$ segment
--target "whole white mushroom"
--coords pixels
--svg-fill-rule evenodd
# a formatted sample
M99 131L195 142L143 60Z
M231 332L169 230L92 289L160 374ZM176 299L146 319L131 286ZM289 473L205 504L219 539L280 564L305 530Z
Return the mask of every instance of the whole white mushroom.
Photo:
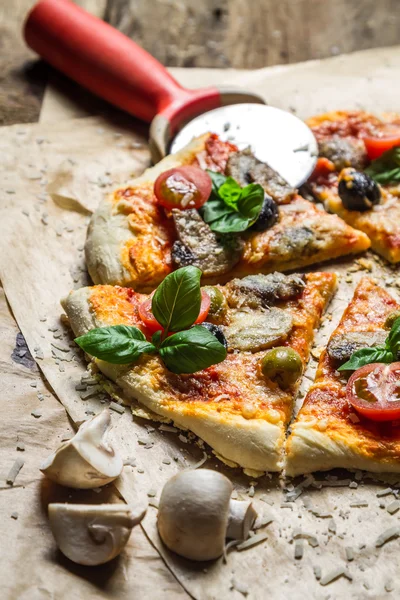
M114 480L121 474L123 467L122 457L107 442L107 436L111 428L111 417L108 409L104 409L102 412L82 424L75 436L63 444L41 464L40 469L48 478L57 483L65 486L80 489L90 489L102 486Z
M158 517L158 529L161 539L169 549L186 558L198 561L212 560L221 556L224 550L226 538L241 540L246 539L257 515L251 501L239 501L231 499L232 485L229 479L223 475L214 471L206 469L184 471L171 478L164 486L160 499Z
M130 507L124 504L80 505L55 503L49 505L49 519L51 529L57 544L62 553L74 562L83 565L100 565L113 559L123 550L129 538L132 528L142 520L146 512L147 506L140 507L135 514Z

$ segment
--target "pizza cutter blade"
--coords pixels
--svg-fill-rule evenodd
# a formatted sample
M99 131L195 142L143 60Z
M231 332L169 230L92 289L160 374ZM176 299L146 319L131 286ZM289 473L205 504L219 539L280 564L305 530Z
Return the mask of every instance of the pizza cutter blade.
M232 141L241 149L251 146L253 152L258 159L269 164L276 171L293 187L298 187L307 179L314 169L318 152L316 140L309 127L302 121L292 114L275 107L255 104L237 104L216 109L203 114L192 120L176 135L171 144L170 151L175 152L182 148L194 137L206 131L217 133L223 140Z
M312 171L316 158L316 142L307 126L291 114L272 107L261 106L265 102L259 95L241 90L231 90L214 87L193 90L183 88L158 61L127 37L100 19L91 15L68 0L40 0L29 13L25 23L24 33L27 44L53 66L91 91L138 118L151 123L150 132L150 145L153 161L157 162L170 151L174 151L183 146L194 136L211 131L219 134L225 139L229 137L241 147L250 145L259 159L265 160L295 187L303 182Z

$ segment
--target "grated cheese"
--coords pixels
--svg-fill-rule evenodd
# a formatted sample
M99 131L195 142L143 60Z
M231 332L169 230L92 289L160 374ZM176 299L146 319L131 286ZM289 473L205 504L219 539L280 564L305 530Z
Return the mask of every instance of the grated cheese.
M348 571L343 567L338 567L328 573L320 579L320 584L323 586L327 585L331 583L342 576L345 577L351 581L352 577Z
M6 483L12 486L14 483L19 473L23 466L25 461L21 458L17 458L12 466L6 479Z
M399 537L400 535L400 528L399 526L395 526L386 530L381 534L378 537L375 543L376 548L377 547L381 547L389 541L390 541Z
M237 549L240 551L250 548L264 541L268 538L267 534L263 533L259 533L250 538L243 542L237 545Z

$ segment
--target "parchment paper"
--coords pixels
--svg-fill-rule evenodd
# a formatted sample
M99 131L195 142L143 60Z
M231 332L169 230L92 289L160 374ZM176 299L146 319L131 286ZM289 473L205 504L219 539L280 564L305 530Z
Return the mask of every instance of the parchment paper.
M81 188L77 181L96 180L106 156L111 159L106 169L122 178L125 170L112 160L112 150L117 143L125 144L127 175L144 166L146 151L131 145L145 143L142 135L126 131L120 120L117 127L102 116L31 126L16 126L3 129L0 144L1 155L7 158L1 170L0 199L0 275L15 317L47 379L73 420L78 423L105 405L102 395L83 401L75 389L84 368L81 356L72 348L66 353L70 340L68 331L59 321L59 298L70 289L86 283L82 252L88 215L81 210L68 210L53 202L45 190L61 170L68 174L64 164L70 159L79 163L72 166L67 192L60 188L62 197L71 197L87 211L93 206L104 182ZM383 496L377 495L388 487L358 473L337 472L287 483L284 490L277 477L264 477L253 483L236 470L228 470L211 458L206 465L225 471L231 478L239 498L253 495L262 521L273 520L259 530L268 534L268 540L242 553L232 549L225 565L222 560L212 564L197 565L178 559L160 546L156 530L156 508L151 506L143 524L144 530L185 589L196 599L226 598L281 598L289 594L293 598L382 598L393 590L394 598L400 589L396 576L399 563L398 540L391 541L382 548L375 548L376 537L387 528L399 525L399 512L390 513L385 509L398 495L397 478L389 478L391 487ZM361 107L378 112L400 108L400 99L397 75L400 64L400 48L359 53L313 63L229 75L225 82L240 84L264 94L271 104L295 110L303 117L322 110ZM159 427L131 417L127 409L122 416L115 414L114 439L125 456L135 457L137 467L127 467L117 487L127 502L139 502L147 495L155 505L162 485L173 473L202 457L202 450L174 434L160 431ZM399 281L397 270L387 268L369 253L358 263L342 261L324 267L342 273L340 288L316 340L316 348L323 344L338 321L359 277L369 271L396 296ZM323 578L337 568L346 574L325 588L318 579L320 569ZM303 557L299 542L292 542L299 530L318 539L303 540ZM198 77L197 85L205 85L207 81ZM309 378L316 363L311 361Z

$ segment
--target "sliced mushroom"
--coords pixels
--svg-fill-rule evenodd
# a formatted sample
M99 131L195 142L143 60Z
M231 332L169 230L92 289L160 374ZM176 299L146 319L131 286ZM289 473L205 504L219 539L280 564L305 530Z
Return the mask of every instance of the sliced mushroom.
M196 209L183 210L173 209L172 214L178 238L172 249L172 260L177 268L189 265L194 265L201 269L205 277L218 275L228 272L240 259L242 253L243 243L238 236L218 235L212 231L209 225L204 222Z
M49 516L50 526L56 542L62 553L73 562L83 565L99 565L110 561L122 551L128 541L132 528L142 520L146 512L147 506L140 507L135 514L129 506L122 504L83 505L55 503L49 505Z
M228 343L228 348L254 352L269 348L282 342L286 339L292 328L293 324L293 318L290 312L277 308L273 307L268 310L247 312L243 311L238 311L232 314L230 320L230 324L222 328Z
M314 243L316 238L315 234L311 228L306 226L297 226L295 227L289 227L277 232L270 244L270 249L271 257L275 256L279 256L279 261L292 260L297 257L312 255L318 249Z
M384 330L376 330L378 331L360 332L350 332L333 336L329 342L327 348L327 353L332 360L342 363L350 359L353 353L363 348L376 346L384 344L388 334L388 332Z
M239 501L231 499L232 485L229 479L220 473L206 469L199 469L190 471L183 471L168 481L164 487L160 499L158 517L158 528L161 539L168 548L183 557L198 561L213 560L221 556L224 550L226 538L242 540L246 539L257 515L251 501Z
M239 279L234 279L225 286L228 302L230 306L235 308L245 306L252 308L267 307L278 302L287 300L298 297L303 291L305 284L305 279L304 275L292 274L294 275L285 275L281 273L273 273L266 275L252 275Z
M319 156L327 158L333 162L337 170L339 171L346 167L353 167L361 170L366 166L367 160L367 155L364 144L361 140L352 140L343 138L336 135L329 139L320 141L318 145Z
M121 474L123 467L123 461L121 457L107 442L107 435L111 427L111 417L108 409L104 409L101 413L83 423L74 437L61 445L57 450L44 461L40 468L47 477L57 483L69 487L80 489L90 489L104 485L114 480Z
M295 190L275 171L267 164L261 161L254 156L250 148L247 148L242 151L230 155L226 169L226 174L234 178L241 186L245 186L252 182L260 184L268 195L272 197L278 204L287 203L293 197Z

